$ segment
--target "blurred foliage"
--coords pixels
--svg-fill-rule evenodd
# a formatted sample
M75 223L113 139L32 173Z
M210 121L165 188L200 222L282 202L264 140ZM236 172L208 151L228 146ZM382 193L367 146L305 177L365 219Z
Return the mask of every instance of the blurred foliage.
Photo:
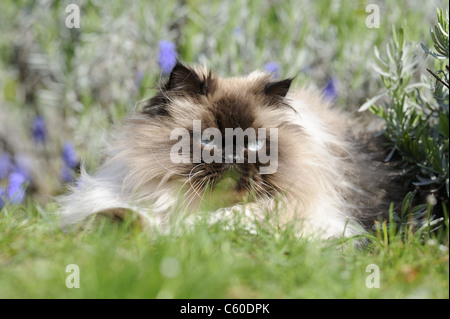
M222 75L241 75L275 62L280 78L296 76L297 85L307 84L320 88L332 85L336 105L352 112L382 87L368 62L367 54L375 46L384 45L392 23L404 20L408 26L408 35L412 41L429 44L427 30L434 17L434 7L443 5L443 1L399 1L389 0L380 2L380 28L369 29L364 25L368 14L365 10L367 2L359 0L315 1L247 0L230 2L217 0L115 1L107 2L95 0L62 1L52 0L2 0L0 4L0 123L0 153L11 158L12 173L18 170L29 174L27 194L42 202L62 190L63 183L72 177L63 155L64 144L71 143L75 146L78 159L84 158L88 169L94 168L101 158L100 147L106 130L115 122L134 109L139 101L152 95L161 75L161 69L158 64L159 44L162 40L174 42L180 60L194 64L205 64ZM81 27L69 29L65 26L67 4L79 5ZM44 124L36 132L36 119L42 119ZM0 189L7 187L8 179L1 179Z

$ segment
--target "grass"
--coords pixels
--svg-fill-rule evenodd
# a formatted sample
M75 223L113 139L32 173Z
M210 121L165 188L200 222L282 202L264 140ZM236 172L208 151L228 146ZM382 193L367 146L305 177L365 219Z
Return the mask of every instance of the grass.
M37 205L3 210L0 220L0 298L256 298L449 298L449 288L448 231L424 239L412 234L406 240L392 233L387 242L383 234L373 235L371 243L361 250L354 248L348 243L344 246L338 241L322 242L296 238L291 230L268 229L265 225L258 225L256 234L251 234L239 225L234 229L225 229L218 224L210 225L201 222L190 231L176 235L152 234L143 232L128 220L120 225L104 220L89 232L65 234L58 229L56 216L46 214ZM67 288L65 282L71 272L66 272L66 267L71 264L79 265L80 272L80 288ZM378 266L380 274L380 288L367 288L366 281L371 272L366 272L366 267L373 264Z

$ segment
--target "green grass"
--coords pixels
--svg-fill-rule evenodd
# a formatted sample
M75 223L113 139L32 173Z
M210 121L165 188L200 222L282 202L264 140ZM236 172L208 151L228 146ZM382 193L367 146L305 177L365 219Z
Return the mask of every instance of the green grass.
M242 225L228 231L219 225L210 225L200 222L190 231L176 235L151 234L140 230L129 221L119 225L103 220L89 232L64 234L57 228L57 217L45 213L38 207L31 205L2 210L0 222L0 298L357 298L449 298L449 271L448 232L442 232L435 237L424 239L412 234L403 240L398 236L392 235L387 243L382 234L371 236L372 242L363 249L352 248L351 241L344 246L338 241L321 242L295 238L291 230L270 229L263 225L257 226L257 234L249 234ZM65 273L68 264L77 264L80 270L80 288L67 288L65 282L71 272ZM378 265L380 273L380 288L366 288L366 280L371 273L366 271L366 267L371 264Z

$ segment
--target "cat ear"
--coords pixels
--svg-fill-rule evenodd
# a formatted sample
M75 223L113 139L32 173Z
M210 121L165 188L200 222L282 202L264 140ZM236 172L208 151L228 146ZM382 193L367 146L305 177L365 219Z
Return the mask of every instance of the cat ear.
M192 69L185 66L181 63L178 60L170 74L169 79L164 88L167 90L177 91L192 95L197 94L207 94L208 87L207 83L208 77L202 80L196 72Z
M287 78L289 79L286 79L274 82L270 82L265 85L264 89L264 93L268 96L275 98L284 98L288 92L290 87L293 80L292 78Z

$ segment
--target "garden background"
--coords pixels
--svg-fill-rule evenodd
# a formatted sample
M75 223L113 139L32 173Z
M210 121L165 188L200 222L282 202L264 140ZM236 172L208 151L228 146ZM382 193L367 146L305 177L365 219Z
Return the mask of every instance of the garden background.
M352 1L348 0L324 1L203 1L197 0L131 1L5 1L0 4L0 298L129 298L448 298L448 141L448 87L441 102L436 97L436 81L427 68L436 74L448 64L448 57L435 60L420 44L434 52L435 46L429 30L437 24L436 9L449 6L447 1ZM342 249L339 241L326 245L296 239L290 230L273 230L259 224L258 235L251 234L238 225L232 230L200 223L193 231L177 236L143 233L128 224L119 226L106 222L90 233L64 234L58 228L54 196L64 192L67 185L76 181L80 159L90 172L102 161L101 146L111 125L139 107L139 102L155 94L154 88L176 58L188 64L204 64L222 76L242 75L257 69L265 70L280 78L296 76L294 85L309 85L323 91L326 98L333 100L334 106L355 114L369 126L387 134L387 157L398 156L406 163L401 173L410 174L409 190L430 193L441 214L435 218L428 213L426 221L434 221L434 232L420 224L403 223L407 213L423 218L431 203L415 203L406 195L404 211L391 212L391 220L368 236L372 242L365 250ZM435 107L428 113L437 115L434 123L426 111L408 117L408 130L391 129L387 110L398 102L403 91L411 105ZM433 160L424 152L415 153L414 142L394 139L400 136L413 136L421 120L431 141ZM68 264L78 264L81 270L80 289L69 289L65 284ZM371 289L366 286L366 266L377 264L381 272L381 288ZM379 28L367 28L368 4L377 4L380 14ZM70 28L66 26L70 3L80 8L80 28ZM405 79L415 86L395 91L387 84ZM406 48L396 60L396 51L400 42ZM385 95L376 100L371 98L385 91ZM448 49L448 16L447 12L447 53Z

